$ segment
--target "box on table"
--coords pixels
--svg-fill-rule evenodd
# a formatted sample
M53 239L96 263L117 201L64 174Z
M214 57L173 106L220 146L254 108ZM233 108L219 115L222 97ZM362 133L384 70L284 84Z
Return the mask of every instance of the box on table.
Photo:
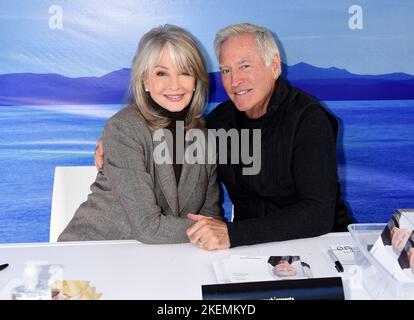
M394 278L390 272L383 267L370 253L370 249L380 236L386 225L374 223L358 224L349 224L348 229L359 250L355 255L355 261L361 271L362 283L369 295L374 299L414 299L414 283L403 283Z

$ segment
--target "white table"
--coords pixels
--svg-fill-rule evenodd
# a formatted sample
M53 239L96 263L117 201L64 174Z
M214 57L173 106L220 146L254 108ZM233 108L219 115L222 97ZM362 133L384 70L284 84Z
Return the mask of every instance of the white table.
M0 272L0 289L4 287L11 279L21 277L26 261L31 260L44 260L51 264L60 264L64 266L64 280L87 280L99 292L103 293L102 299L119 299L188 300L201 299L201 285L217 283L212 265L213 261L224 259L233 254L252 255L300 255L302 260L310 264L314 277L333 277L343 275L337 272L332 261L327 254L328 247L332 244L352 245L353 241L348 233L331 233L319 237L238 247L231 249L216 251L204 251L190 244L147 245L132 241L107 241L85 242L11 244L0 245L0 263L10 263L9 267ZM365 299L369 296L362 290L351 292L344 283L346 299Z

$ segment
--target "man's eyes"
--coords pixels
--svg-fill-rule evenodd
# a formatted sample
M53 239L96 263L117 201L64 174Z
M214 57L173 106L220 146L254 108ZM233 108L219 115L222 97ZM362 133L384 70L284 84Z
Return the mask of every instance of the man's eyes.
M243 64L245 65L241 65L239 68L240 70L244 70L249 68L251 66L247 64ZM229 69L228 69L221 69L221 74L225 75L231 72L230 71Z

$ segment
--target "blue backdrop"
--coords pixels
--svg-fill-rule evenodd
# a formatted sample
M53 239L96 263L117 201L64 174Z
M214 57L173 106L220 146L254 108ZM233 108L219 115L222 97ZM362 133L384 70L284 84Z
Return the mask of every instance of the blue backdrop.
M270 0L208 0L133 0L128 1L102 0L40 1L21 0L0 3L0 242L21 242L48 241L50 212L54 167L69 165L92 165L95 142L101 134L105 120L122 107L129 77L129 68L140 37L152 27L166 23L177 24L191 31L201 44L207 62L211 80L211 94L206 113L226 98L219 79L218 68L212 45L216 30L228 24L247 21L267 27L276 35L281 50L284 76L294 85L321 99L327 108L338 117L341 125L338 148L340 179L350 208L359 222L386 222L394 208L414 207L414 41L413 2L409 0L392 1Z

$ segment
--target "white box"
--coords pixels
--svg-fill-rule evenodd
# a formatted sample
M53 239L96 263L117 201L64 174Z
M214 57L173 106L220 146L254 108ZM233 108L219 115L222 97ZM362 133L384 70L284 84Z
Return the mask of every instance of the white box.
M414 299L414 283L402 283L393 277L390 272L385 269L370 253L369 251L372 246L380 236L386 225L387 224L366 223L368 224L349 224L348 229L359 250L356 254L355 258L356 264L360 267L361 273L361 280L364 287L372 299L394 299Z

